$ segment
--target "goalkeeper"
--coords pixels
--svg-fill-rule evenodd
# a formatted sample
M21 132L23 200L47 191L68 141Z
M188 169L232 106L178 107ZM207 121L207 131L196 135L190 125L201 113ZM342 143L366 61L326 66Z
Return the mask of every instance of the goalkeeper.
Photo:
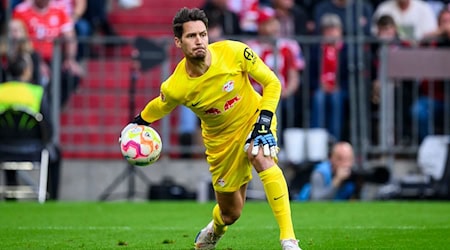
M218 241L232 224L240 217L246 198L247 186L252 177L251 171L253 166L261 179L269 203L279 227L281 249L300 249L293 228L288 189L283 173L277 164L276 121L275 111L277 107L281 90L280 82L276 76L248 46L240 42L227 40L209 44L207 31L208 20L203 10L183 8L178 11L173 20L174 41L177 48L181 49L185 57L179 63L170 77L162 83L159 96L149 102L132 123L147 125L162 118L179 105L183 105L191 109L201 120L202 134L206 149L207 160L212 177L217 203L212 212L212 221L200 231L195 240L195 249L214 249ZM263 86L263 96L259 95L251 86L249 75Z

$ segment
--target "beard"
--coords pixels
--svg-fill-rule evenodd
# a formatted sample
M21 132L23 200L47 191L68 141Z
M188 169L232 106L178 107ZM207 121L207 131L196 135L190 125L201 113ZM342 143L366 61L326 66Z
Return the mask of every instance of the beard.
M206 57L206 52L200 51L194 51L193 55L191 57L192 60L199 61L203 61Z

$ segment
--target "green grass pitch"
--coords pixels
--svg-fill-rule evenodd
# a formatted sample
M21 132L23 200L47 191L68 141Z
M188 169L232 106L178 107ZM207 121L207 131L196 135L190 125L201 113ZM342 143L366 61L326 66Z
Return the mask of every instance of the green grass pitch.
M43 205L33 202L0 202L0 249L178 249L193 249L193 240L199 230L210 221L213 203L200 204L193 201L181 202L158 201L140 202L49 202ZM292 203L292 214L295 230L303 249L450 249L450 202L311 202L309 203ZM260 201L248 201L241 217L229 230L218 245L217 250L263 250L280 249L277 226L267 203Z

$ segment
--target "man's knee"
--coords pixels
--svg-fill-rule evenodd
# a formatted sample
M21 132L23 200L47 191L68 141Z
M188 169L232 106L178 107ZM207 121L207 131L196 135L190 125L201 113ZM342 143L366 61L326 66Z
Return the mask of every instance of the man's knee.
M226 226L227 225L231 225L237 221L240 217L241 213L241 211L222 211L222 219Z
M275 164L275 161L270 157L265 157L263 154L263 150L261 147L257 155L255 156L252 155L250 150L247 151L247 155L252 165L258 173L267 169L271 167Z

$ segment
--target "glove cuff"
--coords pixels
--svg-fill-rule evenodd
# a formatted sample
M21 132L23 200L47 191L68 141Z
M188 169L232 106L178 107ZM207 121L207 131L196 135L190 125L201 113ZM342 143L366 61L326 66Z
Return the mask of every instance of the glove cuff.
M260 115L259 115L257 123L267 126L269 129L271 124L271 123L273 115L274 114L270 111L266 110L261 110Z
M146 121L142 118L140 114L138 114L132 121L131 123L135 123L139 125L146 125L146 126L150 125L150 123Z

